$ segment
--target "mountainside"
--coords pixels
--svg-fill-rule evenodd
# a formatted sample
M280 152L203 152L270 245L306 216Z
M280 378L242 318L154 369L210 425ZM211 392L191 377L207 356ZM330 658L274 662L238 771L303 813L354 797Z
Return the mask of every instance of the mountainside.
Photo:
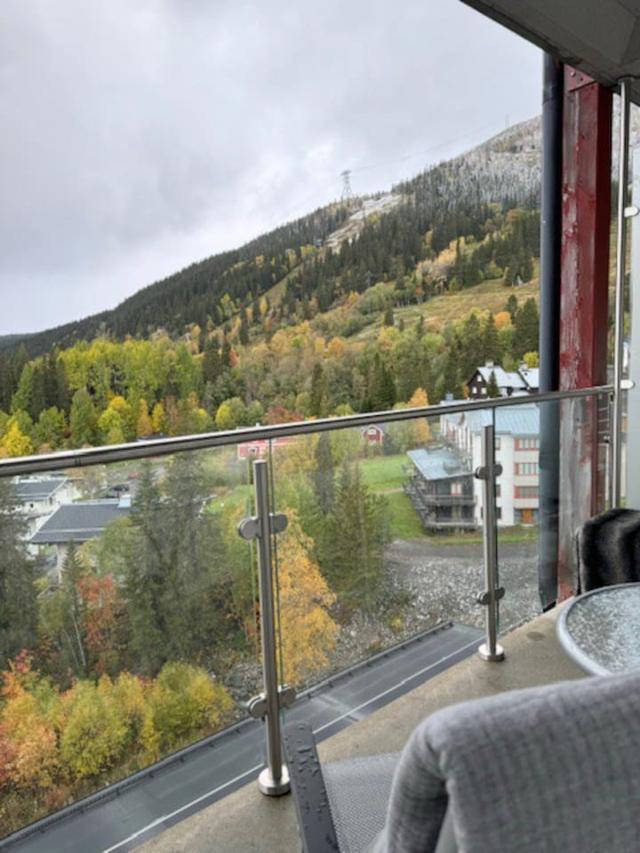
M540 234L537 200L539 181L539 122L534 120L505 131L467 154L436 166L376 196L331 204L234 250L209 258L138 292L115 309L20 340L14 336L0 353L0 456L87 445L119 443L154 434L178 434L391 408L395 405L436 403L449 393L459 397L473 371L488 360L512 370L523 358L535 366L538 346L537 274Z
M362 290L372 282L397 272L392 263L399 258L407 271L429 254L423 235L433 231L432 249L439 252L451 240L478 230L474 222L486 219L486 204L497 203L503 208L537 206L539 179L540 121L536 118L506 130L466 154L436 166L395 187L392 193L329 205L258 238L237 249L210 257L138 291L116 308L36 334L0 338L0 350L13 349L22 342L32 356L104 333L121 340L126 335L147 336L159 328L180 335L189 323L220 325L229 319L234 307L248 305L280 283L294 281L290 291L298 297L318 298L321 310L325 310L348 289ZM340 252L338 248L347 242L352 251Z

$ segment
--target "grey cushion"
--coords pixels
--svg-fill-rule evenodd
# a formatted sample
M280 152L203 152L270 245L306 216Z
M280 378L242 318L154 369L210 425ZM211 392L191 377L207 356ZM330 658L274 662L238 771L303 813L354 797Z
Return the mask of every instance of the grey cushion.
M415 730L402 754L394 779L385 830L375 845L375 853L434 853L448 806L459 853L638 853L640 844L640 672L628 674L586 679L507 693L450 707L431 716Z
M331 812L341 853L365 853L384 827L393 777L399 758L399 753L395 753L352 759L324 765L322 770Z

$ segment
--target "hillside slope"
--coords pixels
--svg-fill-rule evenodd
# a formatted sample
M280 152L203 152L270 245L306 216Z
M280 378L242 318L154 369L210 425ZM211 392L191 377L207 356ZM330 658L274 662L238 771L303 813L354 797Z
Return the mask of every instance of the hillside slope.
M0 350L13 349L22 342L32 356L104 333L121 340L125 335L146 336L161 328L177 336L191 323L222 325L243 305L247 306L270 291L283 295L285 278L298 286L289 288L292 298L318 298L324 311L349 289L361 292L372 283L397 272L399 258L404 272L412 269L429 254L422 240L426 233L433 232L432 247L437 253L456 238L477 229L473 222L486 219L486 204L495 203L505 210L515 206L536 207L539 179L540 121L536 118L510 128L461 156L433 167L398 185L392 192L368 199L356 199L348 204L333 203L235 249L204 259L158 282L145 287L113 309L30 336L12 336L0 339ZM325 260L332 255L333 263L322 268L325 275L319 275L319 262ZM367 255L365 244L373 241L378 245ZM353 252L339 251L346 244ZM363 252L353 248L362 243Z

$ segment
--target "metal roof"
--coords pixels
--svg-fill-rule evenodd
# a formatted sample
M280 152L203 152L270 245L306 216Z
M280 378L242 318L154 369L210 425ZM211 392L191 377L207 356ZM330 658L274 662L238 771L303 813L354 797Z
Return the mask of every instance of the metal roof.
M510 434L516 436L538 436L540 427L539 420L539 406L533 403L529 405L519 405L512 408L495 409L495 428L496 434ZM449 421L454 426L466 426L472 433L479 433L483 427L492 423L492 410L478 410L459 414L444 416L444 419Z
M443 447L437 448L421 449L408 451L408 455L415 466L426 479L437 480L463 476L471 474L470 470L451 449Z
M478 368L476 372L480 374L487 384L490 380L491 373L495 375L496 382L499 388L508 388L524 390L527 388L527 383L521 374L517 371L509 372L505 371L501 366L486 365Z
M523 378L528 388L537 391L539 388L539 368L529 368L521 367L518 372Z
M84 542L97 537L101 535L107 525L118 518L128 516L130 512L130 507L124 506L117 500L102 500L100 501L81 501L70 504L64 504L60 506L33 536L30 541L33 544L63 544L71 541L78 542Z
M579 69L605 85L614 85L622 76L640 76L640 0L516 0L462 0L468 5L497 21L572 66ZM633 82L630 88L633 101L640 104L640 80Z
M33 479L18 479L14 485L15 494L17 502L22 503L45 500L49 498L60 488L67 482L67 478L51 478Z

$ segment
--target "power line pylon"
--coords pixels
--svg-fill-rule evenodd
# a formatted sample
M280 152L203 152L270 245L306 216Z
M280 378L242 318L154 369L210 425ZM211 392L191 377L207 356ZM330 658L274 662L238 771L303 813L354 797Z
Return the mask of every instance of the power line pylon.
M350 176L351 178L351 170L347 169L342 171L340 175L342 179L342 200L349 201L353 199L353 189L352 191Z

